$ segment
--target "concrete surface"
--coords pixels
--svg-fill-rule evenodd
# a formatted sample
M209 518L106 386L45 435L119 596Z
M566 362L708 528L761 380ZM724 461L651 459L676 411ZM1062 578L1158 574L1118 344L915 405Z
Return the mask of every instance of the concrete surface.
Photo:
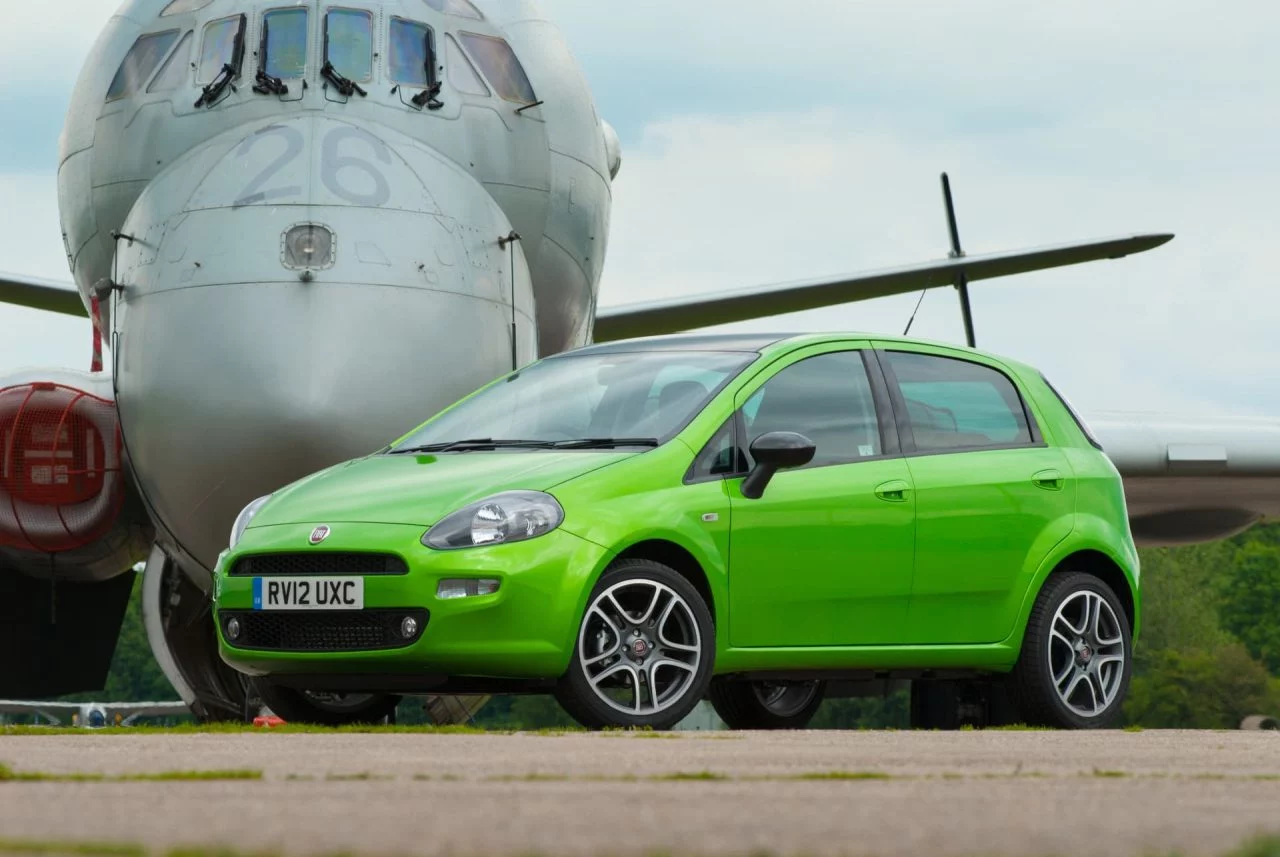
M85 783L63 782L0 782L0 838L140 843L157 848L191 845L280 850L294 856L350 851L366 854L512 855L528 853L631 856L665 850L676 854L1087 855L1132 857L1175 848L1187 854L1219 854L1260 833L1280 834L1280 732L1089 732L945 732L682 733L674 737L615 734L513 735L341 734L12 735L0 738L0 762L22 772L111 774L244 768L263 770L262 781ZM861 779L805 779L832 772Z

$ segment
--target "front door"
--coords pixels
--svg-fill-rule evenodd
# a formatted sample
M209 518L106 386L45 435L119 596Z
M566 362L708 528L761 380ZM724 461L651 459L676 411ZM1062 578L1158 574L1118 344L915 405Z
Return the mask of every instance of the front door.
M882 378L869 374L862 350L829 351L803 352L761 384L747 387L740 396L737 426L742 449L760 435L775 431L800 432L816 444L815 460L804 468L777 473L759 500L745 499L740 492L740 478L730 485L732 513L730 543L730 643L735 647L836 646L901 642L905 631L913 565L915 499L909 470L899 454L891 423L878 419L876 388L888 411Z
M906 351L890 345L880 355L903 429L902 435L916 492L916 563L909 625L911 643L995 643L1009 636L1032 577L1045 556L1071 529L1075 504L1075 481L1065 454L1043 442L1032 414L1011 378L998 366L939 348Z

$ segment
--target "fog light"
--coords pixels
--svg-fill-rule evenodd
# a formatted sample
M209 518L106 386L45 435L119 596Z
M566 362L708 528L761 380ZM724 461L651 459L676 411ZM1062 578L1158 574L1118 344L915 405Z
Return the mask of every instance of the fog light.
M239 639L241 632L241 624L238 618L232 617L227 622L225 628L226 635L228 639L233 641Z
M419 626L417 620L411 616L407 616L402 620L401 627L401 634L406 639L411 639L417 634Z
M489 595L496 593L499 589L500 581L496 579L446 579L439 582L437 592L437 597L442 600L446 600Z

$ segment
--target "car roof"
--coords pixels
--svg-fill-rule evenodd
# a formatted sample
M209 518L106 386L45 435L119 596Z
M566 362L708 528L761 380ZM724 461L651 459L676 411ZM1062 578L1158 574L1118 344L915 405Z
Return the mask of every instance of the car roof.
M759 352L770 346L797 336L797 334L681 334L676 335L630 339L592 345L556 356L618 353L644 351L726 351Z
M856 331L826 331L826 332L683 334L638 338L592 345L546 358L555 359L562 357L616 353L670 351L708 351L760 353L777 346L787 349L841 340L873 340L886 345L935 346L978 355L1021 368L1031 368L1015 360L960 344L917 338Z

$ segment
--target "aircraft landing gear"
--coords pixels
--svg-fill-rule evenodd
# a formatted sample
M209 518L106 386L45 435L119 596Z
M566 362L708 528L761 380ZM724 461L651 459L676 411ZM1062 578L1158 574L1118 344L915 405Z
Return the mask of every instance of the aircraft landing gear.
M1000 679L974 680L916 680L911 683L910 723L912 729L955 730L963 727L984 728L1013 725L1022 722L1004 681Z

